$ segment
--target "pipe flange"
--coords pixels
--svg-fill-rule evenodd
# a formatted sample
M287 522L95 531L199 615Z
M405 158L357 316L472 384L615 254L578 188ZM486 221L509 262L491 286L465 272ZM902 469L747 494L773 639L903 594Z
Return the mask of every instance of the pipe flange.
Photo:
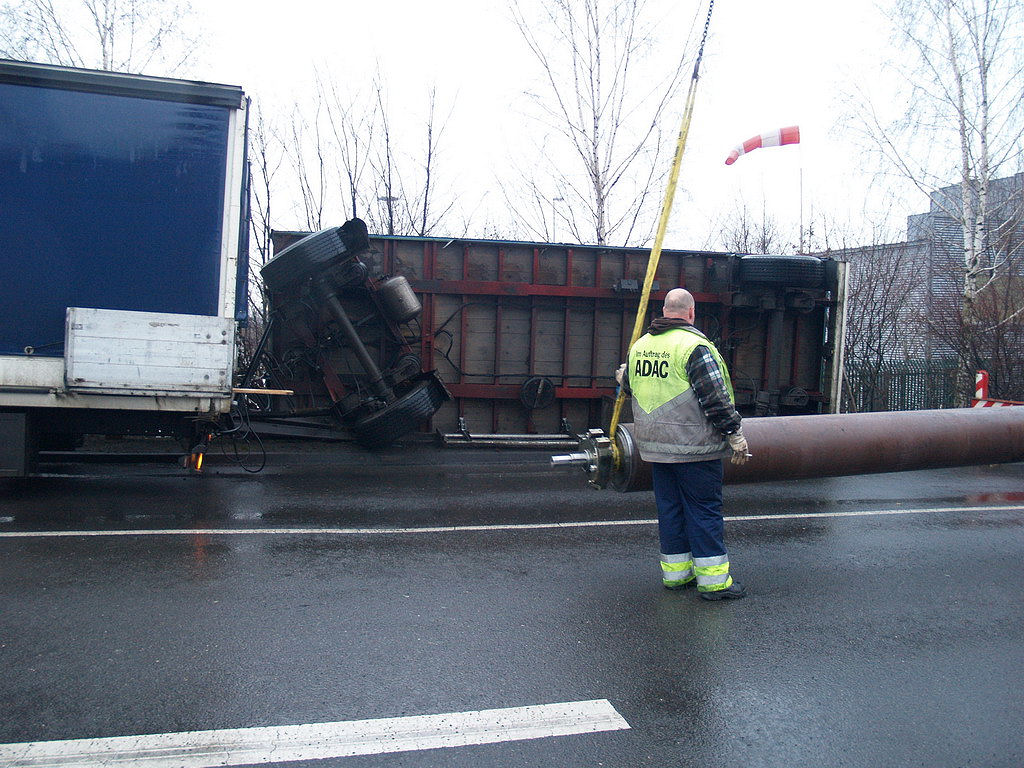
M591 457L591 464L586 470L588 477L588 482L592 487L603 489L607 486L614 467L614 459L612 442L607 436L602 429L589 429L585 436L585 440L581 440L581 446L585 445L588 453Z
M614 442L600 429L593 429L579 436L578 450L570 454L551 457L552 466L578 466L583 469L591 486L600 489L610 487L621 492L648 490L651 482L649 466L642 461L632 431L632 424L619 424Z
M593 487L600 489L606 488L614 468L614 461L613 450L611 441L601 429L591 429L586 433L578 436L579 440L578 450L572 454L552 456L551 460L552 466L577 466L582 468L588 479L588 483Z

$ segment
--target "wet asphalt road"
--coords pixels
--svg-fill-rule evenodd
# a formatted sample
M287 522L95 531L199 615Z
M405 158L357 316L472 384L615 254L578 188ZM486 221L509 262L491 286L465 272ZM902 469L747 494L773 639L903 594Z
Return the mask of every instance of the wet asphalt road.
M629 730L300 763L312 766L1021 766L1024 758L1024 464L726 487L727 514L727 535L734 574L748 586L747 600L716 604L660 588L655 528L651 524L421 533L379 530L434 526L650 519L653 496L588 490L578 474L547 468L547 454L418 449L373 458L334 449L270 456L267 470L255 476L216 460L204 477L184 477L172 465L51 465L50 476L0 486L0 743L325 722L607 699L631 726ZM118 536L4 537L29 531L120 531ZM252 529L251 533L136 534L159 529Z

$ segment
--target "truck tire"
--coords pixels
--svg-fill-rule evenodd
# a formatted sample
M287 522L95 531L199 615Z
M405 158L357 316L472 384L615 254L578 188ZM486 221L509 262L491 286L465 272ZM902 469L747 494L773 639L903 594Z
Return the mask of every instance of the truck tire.
M262 268L261 272L265 285L272 291L283 290L329 268L344 257L348 258L368 248L369 243L367 227L361 219L352 219L340 227L328 228L308 236L281 251Z
M353 423L350 428L357 441L365 447L373 449L382 449L414 430L433 415L450 396L441 382L433 372L422 375L410 389L384 408Z
M822 288L826 286L825 260L816 257L803 255L775 256L750 255L739 258L738 281L742 283L757 283L791 287Z

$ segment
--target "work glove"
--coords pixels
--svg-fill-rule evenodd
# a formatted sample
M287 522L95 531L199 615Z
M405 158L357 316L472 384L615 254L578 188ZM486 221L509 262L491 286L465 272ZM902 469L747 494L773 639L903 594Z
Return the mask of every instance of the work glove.
M741 430L740 430L726 436L729 445L733 452L730 459L733 464L740 465L744 464L750 457L747 441Z
M622 385L626 367L626 363L622 363L616 371L615 376L617 382L620 386Z

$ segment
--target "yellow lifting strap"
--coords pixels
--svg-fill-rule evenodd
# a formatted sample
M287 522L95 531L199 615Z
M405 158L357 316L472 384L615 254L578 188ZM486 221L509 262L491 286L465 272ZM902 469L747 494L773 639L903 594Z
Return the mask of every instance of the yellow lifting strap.
M650 293L657 270L665 235L677 185L681 163L686 143L693 112L700 67L715 0L710 0L708 12L686 100L673 163L667 186L654 242L649 260L636 317L628 349L638 340L642 332L647 311ZM611 441L615 464L618 467L620 458L615 436L625 399L625 395L620 389L615 403L609 429L609 437Z

